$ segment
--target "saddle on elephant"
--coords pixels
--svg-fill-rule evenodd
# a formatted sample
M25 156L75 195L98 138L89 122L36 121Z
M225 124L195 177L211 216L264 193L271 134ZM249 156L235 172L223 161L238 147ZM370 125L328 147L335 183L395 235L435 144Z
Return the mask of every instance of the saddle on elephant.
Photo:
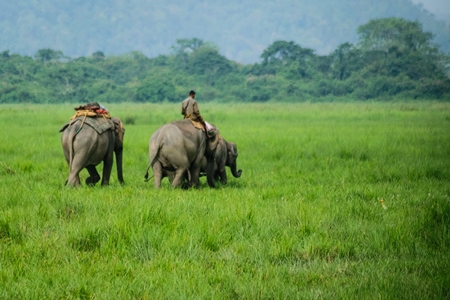
M205 121L201 122L192 120L193 119L188 119L195 128L204 132L207 140L208 140L208 144L211 151L212 151L216 148L218 144L221 139L220 132L218 128Z
M81 127L86 124L93 128L99 134L109 130L115 130L115 124L111 121L111 117L107 109L96 102L92 102L75 108L75 114L71 117L69 122L64 125L60 130L60 132L64 131L68 127L72 125L77 122L82 122Z
M73 108L76 110L75 115L71 118L73 119L80 116L91 117L101 117L110 119L111 117L107 109L101 105L96 102L91 102L93 103L88 103L88 104Z
M189 119L193 126L198 129L199 129L206 133L208 138L214 137L215 134L214 129L212 125L205 121L203 121L203 123L199 121L195 121L191 119L187 118L185 119Z

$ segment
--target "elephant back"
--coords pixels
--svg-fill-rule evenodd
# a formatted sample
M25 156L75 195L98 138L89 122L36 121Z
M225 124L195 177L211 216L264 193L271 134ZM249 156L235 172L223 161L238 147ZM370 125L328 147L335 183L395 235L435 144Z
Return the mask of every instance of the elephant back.
M81 122L82 126L85 125L89 126L95 130L98 134L101 134L107 131L111 130L115 130L115 126L113 122L111 119L94 117L77 117L64 125L60 130L62 133L65 129L78 122Z

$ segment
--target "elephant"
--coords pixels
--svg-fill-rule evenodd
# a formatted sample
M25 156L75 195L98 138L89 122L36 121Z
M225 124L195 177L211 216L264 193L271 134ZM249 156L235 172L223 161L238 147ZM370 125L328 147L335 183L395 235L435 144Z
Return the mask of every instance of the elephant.
M113 163L113 153L115 153L117 167L118 179L121 184L124 183L122 166L123 146L123 142L125 130L120 119L116 117L110 119L99 117L77 117L70 122L64 125L59 131L63 133L61 139L63 149L65 157L70 169L70 173L65 185L77 187L80 186L79 172L85 167L88 171L90 176L85 181L87 185L94 185L100 180L100 176L95 167L103 161L103 169L101 185L104 186L109 184Z
M205 134L202 130L195 127L189 119L184 119L165 124L156 130L152 135L149 142L149 152L150 162L147 168L145 176L146 181L149 181L148 172L152 167L155 188L161 188L161 180L165 177L169 177L172 187L188 187L193 186L197 188L200 186L199 174L201 165L204 158L206 159L206 169L208 180L208 184L214 184L213 175L213 158L215 149L218 143L218 131L215 127L208 134L212 136L207 139ZM184 181L188 182L183 186Z
M219 180L223 184L227 184L227 176L225 166L229 167L234 177L237 178L241 177L242 170L237 170L237 162L238 152L236 144L233 142L229 142L219 136L218 144L215 151L214 160L214 179ZM201 176L206 175L207 161L205 157L202 162L201 172Z

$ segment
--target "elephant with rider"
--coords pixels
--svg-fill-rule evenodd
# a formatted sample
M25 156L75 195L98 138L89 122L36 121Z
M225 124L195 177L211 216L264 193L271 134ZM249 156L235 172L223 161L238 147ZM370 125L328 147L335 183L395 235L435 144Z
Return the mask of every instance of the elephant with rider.
M214 168L214 153L218 143L218 132L215 127L210 133L209 139L203 130L195 127L190 119L184 119L165 124L156 130L152 135L149 142L149 152L150 162L147 168L145 176L147 181L149 178L148 171L152 167L155 188L161 188L161 180L165 177L169 177L172 187L181 187L186 180L186 186L193 186L198 188L200 185L200 170L204 157L206 160L206 171L209 185L214 186L213 170Z

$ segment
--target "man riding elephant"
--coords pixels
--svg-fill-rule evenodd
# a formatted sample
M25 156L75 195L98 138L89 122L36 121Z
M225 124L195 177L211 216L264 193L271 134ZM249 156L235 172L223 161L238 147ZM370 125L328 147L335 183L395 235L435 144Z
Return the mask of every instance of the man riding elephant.
M191 90L188 97L182 103L181 114L183 115L185 119L190 119L194 126L197 124L200 124L207 137L208 139L209 137L210 139L213 128L210 124L206 122L200 114L200 113L197 102L195 99L195 91Z
M150 180L148 172L151 167L153 171L154 185L157 189L161 187L161 180L165 177L169 177L172 187L187 186L200 187L199 174L203 158L206 157L206 173L209 186L214 188L214 162L215 150L217 147L219 134L217 130L213 127L212 131L214 135L212 138L206 139L204 133L199 129L193 126L190 120L185 119L167 123L156 130L151 136L149 143L149 152L150 162L147 168L145 176L146 181ZM183 184L187 179L187 185Z

